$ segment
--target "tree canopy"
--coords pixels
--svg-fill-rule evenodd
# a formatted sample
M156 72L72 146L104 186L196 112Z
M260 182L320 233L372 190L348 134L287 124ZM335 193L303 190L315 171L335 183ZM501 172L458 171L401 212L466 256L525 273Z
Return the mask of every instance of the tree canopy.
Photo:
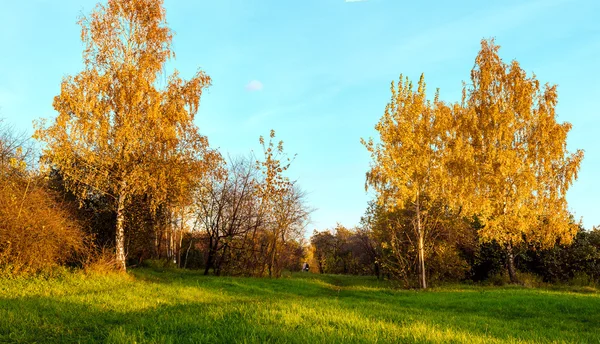
M471 85L464 86L462 102L449 105L439 101L437 93L432 103L426 99L424 77L420 79L416 91L408 79L391 88L392 98L376 127L381 141L362 141L371 154L372 164L367 176L367 185L376 189L380 203L394 209L410 209L413 215L412 225L417 236L421 282L421 287L426 287L423 241L427 232L439 224L439 214L446 215L451 212L461 216L477 216L481 226L479 233L481 241L494 241L507 248L509 273L514 281L513 247L526 242L543 248L552 247L558 240L568 244L578 231L567 209L566 192L576 178L584 153L580 150L570 154L566 148L566 138L571 127L570 123L557 123L556 116L557 91L555 85L541 86L535 75L529 78L516 60L507 66L498 55L499 47L491 40L483 40L471 74Z

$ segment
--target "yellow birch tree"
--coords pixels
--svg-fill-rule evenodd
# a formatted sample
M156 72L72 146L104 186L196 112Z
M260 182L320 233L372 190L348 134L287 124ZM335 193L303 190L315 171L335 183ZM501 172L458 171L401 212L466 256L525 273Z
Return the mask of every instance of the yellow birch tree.
M275 131L271 129L268 144L261 135L259 141L262 146L264 155L264 161L257 161L257 168L262 173L263 180L258 186L259 191L261 198L261 210L267 214L269 218L269 229L268 234L270 240L267 265L269 277L278 276L276 266L276 260L280 243L279 239L282 231L286 229L283 223L283 218L275 216L277 211L283 204L285 197L293 189L293 183L283 174L289 167L291 163L290 158L286 158L283 149L283 141L279 141L276 147L274 142L275 136ZM282 159L287 159L287 161L282 162Z
M516 60L508 65L503 62L498 53L499 47L491 40L483 40L471 74L472 86L463 90L465 110L461 120L462 137L467 137L472 149L463 151L470 161L470 174L468 178L477 208L474 209L484 224L479 234L482 241L495 240L507 249L507 267L512 282L517 282L513 251L514 247L525 242L541 247L551 247L559 240L563 243L569 243L577 231L577 226L571 223L565 196L568 189L576 178L584 154L580 149L573 153L567 152L567 135L571 128L570 122L558 123L556 119L557 90L556 85L541 85L534 75L529 78Z
M439 101L437 93L433 102L426 100L426 85L422 74L416 90L408 79L404 80L402 76L396 86L392 82L391 89L392 97L386 108L383 116L375 127L379 134L379 143L374 143L373 139L361 140L371 154L372 159L371 168L367 175L366 187L372 187L378 192L378 201L389 209L411 209L412 225L416 239L416 246L418 257L419 285L423 288L427 288L426 268L426 239L436 220L431 210L434 204L446 204L452 189L451 184L455 179L450 178L446 167L450 150L449 145L453 128L452 108Z
M147 195L152 201L152 208L185 198L181 195L219 159L218 153L209 149L207 138L200 134L193 122L203 89L210 85L210 78L201 71L188 81L181 79L176 71L167 80L163 90L157 88L157 77L163 73L165 62L175 56L171 50L172 32L167 26L162 0L109 0L106 5L98 4L91 14L80 19L81 37L84 44L83 58L85 67L78 75L64 77L60 93L52 103L58 115L50 126L43 121L37 125L36 137L45 144L43 153L46 163L62 172L69 187L82 199L101 193L113 198L116 211L116 258L121 268L125 269L124 211L134 195Z

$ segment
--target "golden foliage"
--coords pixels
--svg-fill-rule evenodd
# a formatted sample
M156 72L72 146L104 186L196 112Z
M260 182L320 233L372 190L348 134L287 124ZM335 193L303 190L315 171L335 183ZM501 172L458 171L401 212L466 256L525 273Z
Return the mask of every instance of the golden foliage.
M55 97L53 105L59 116L49 127L43 121L37 125L36 137L45 143L44 157L47 164L61 170L70 189L83 199L99 192L114 198L117 211L117 258L124 266L123 235L123 211L133 195L150 195L153 210L162 204L183 201L191 202L190 189L220 158L219 154L209 148L207 139L199 133L193 121L198 109L202 91L210 85L210 77L201 71L188 81L181 79L177 72L170 76L163 91L156 88L157 78L164 70L164 63L174 55L171 49L172 34L166 24L162 0L109 0L107 5L98 5L89 17L82 17L79 22L82 28L81 37L85 47L83 54L85 67L78 75L63 78L60 95Z
M570 243L578 227L571 221L565 196L568 189L576 178L584 151L578 150L574 153L569 153L566 148L566 137L571 128L571 123L557 123L556 118L557 86L547 84L542 87L535 76L529 77L516 60L506 65L498 55L499 47L492 41L483 40L471 74L472 88L463 90L465 95L461 129L473 148L463 155L469 158L470 167L474 172L471 187L479 215L485 227L479 232L483 241L495 240L504 245L516 245L525 241L544 247L551 247L559 240L564 243Z
M268 144L261 135L259 141L263 148L264 160L256 160L257 168L261 173L262 181L257 185L260 199L260 213L265 215L267 224L265 234L269 241L268 248L269 260L267 264L269 276L278 277L281 273L282 263L280 258L282 247L285 247L286 241L298 233L303 227L310 213L304 204L305 194L293 184L284 174L290 166L293 158L289 158L284 152L282 140L275 145L275 131L271 129Z
M451 122L449 107L439 100L437 94L433 102L427 101L424 76L422 75L415 91L412 83L400 75L400 80L396 86L392 83L391 88L392 97L386 108L383 116L375 127L380 136L380 143L375 144L372 139L361 141L370 153L373 162L367 176L366 187L372 186L381 196L385 204L390 208L403 208L406 201L417 203L426 195L432 199L444 198L449 190L447 176L447 170L445 165L448 141L445 136L450 129Z

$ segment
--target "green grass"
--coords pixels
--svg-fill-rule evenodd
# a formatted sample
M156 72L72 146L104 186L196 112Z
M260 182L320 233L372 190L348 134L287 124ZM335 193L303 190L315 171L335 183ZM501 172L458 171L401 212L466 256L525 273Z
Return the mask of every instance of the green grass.
M563 342L600 343L600 294L594 292L584 293L562 290L460 286L423 291L393 290L384 282L365 277L327 276L296 274L276 280L247 278L205 277L196 272L164 271L137 269L126 275L111 275L105 276L70 273L50 279L38 278L0 279L0 342L41 342L177 343L290 342L295 343L370 342L395 343L399 342L436 343L456 342L475 343L500 343Z

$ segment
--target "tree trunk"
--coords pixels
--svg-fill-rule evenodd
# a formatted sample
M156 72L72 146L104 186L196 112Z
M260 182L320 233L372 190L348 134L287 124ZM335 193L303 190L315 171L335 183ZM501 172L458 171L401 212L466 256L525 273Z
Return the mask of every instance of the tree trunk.
M223 246L223 249L222 254L215 264L216 273L214 273L218 276L220 276L222 272L223 261L224 262L226 262L227 258L228 253L229 255L228 245L226 242ZM225 263L225 267L226 269L226 265Z
M420 285L422 289L426 289L427 287L426 276L425 264L424 249L424 240L422 232L419 235L418 249L419 261L420 283Z
M277 278L278 277L276 273L274 273L275 267L276 259L278 236L278 232L277 230L274 236L273 246L271 256L270 263L268 267L269 275L270 279L274 274Z
M153 222L154 230L154 257L152 258L158 259L158 258L160 254L159 239L158 235L159 231L159 225L155 222L154 224Z
M183 211L181 211L180 226L178 233L177 254L177 267L180 268L182 267L181 262L181 254L183 241L184 221L184 216Z
M184 267L182 268L186 269L187 267L188 259L190 250L192 246L193 242L193 238L191 235L190 240L188 247L186 251Z
M119 195L117 207L116 235L115 245L116 247L116 260L118 268L124 271L126 270L126 265L124 243L125 245L124 230L124 214L125 196L122 190Z
M169 209L169 214L168 233L167 231L168 237L168 245L167 260L168 260L170 264L174 259L174 240L173 236L174 232L173 217L172 211L170 210Z
M209 249L207 259L206 261L204 275L208 275L210 270L210 268L212 268L215 251L213 248L213 239L212 236L209 240Z
M424 233L421 222L420 213L420 201L417 196L416 211L417 230L418 240L418 254L419 276L420 286L423 290L427 288L426 275L425 265L424 248Z
M519 283L516 273L513 248L512 244L508 244L506 250L507 248L507 267L509 275L510 281L511 283L515 284Z
M322 258L320 255L318 256L317 257L317 262L319 273L322 274L324 273Z

